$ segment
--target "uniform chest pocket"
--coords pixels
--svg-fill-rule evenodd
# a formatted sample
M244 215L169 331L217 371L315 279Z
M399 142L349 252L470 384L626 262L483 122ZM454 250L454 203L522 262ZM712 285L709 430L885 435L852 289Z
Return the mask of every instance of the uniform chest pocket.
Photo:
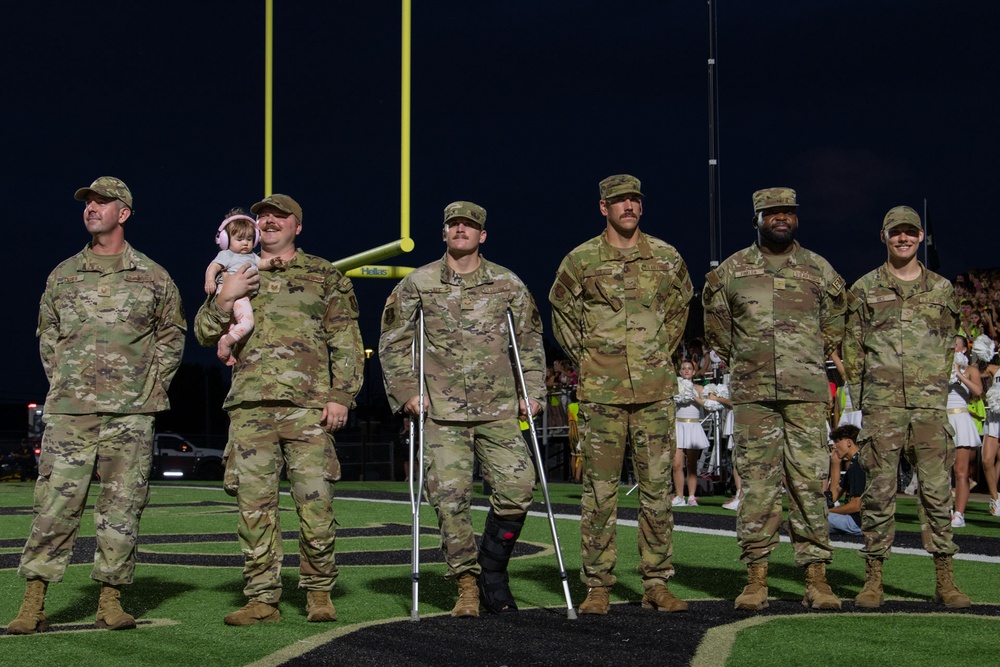
M506 322L506 311L511 299L510 289L508 286L487 284L463 291L461 305L463 313L467 316L477 313L488 313L488 319L500 323L500 321Z
M421 307L423 308L425 329L431 338L436 333L446 333L457 329L459 324L461 297L458 288L453 291L451 287L444 286L420 290Z
M612 268L594 270L584 274L585 293L589 301L596 305L608 306L616 312L622 308L624 304L622 293L622 281Z
M692 295L685 282L686 272L678 272L675 267L668 264L656 263L642 263L639 282L641 290L641 302L644 307L654 307L660 314L665 316L668 301L681 300L685 302L689 301ZM676 291L677 295L671 294Z
M774 287L777 298L785 298L790 297L794 299L797 309L807 312L818 312L823 293L822 285L816 280L810 277L795 276L786 278L774 277Z
M909 309L911 313L906 313L907 309L903 309L905 315L909 315L911 319L923 322L931 323L940 321L943 314L950 312L948 304L945 300L934 298L922 298Z
M771 276L765 273L763 269L738 273L728 290L732 315L734 319L749 322L760 319L760 326L770 326L770 322L773 316L772 307L774 295L773 282Z
M137 331L145 331L150 329L155 316L156 304L156 291L155 282L149 276L126 276L123 287L116 297L116 309L117 320Z
M864 307L868 314L868 318L873 328L878 329L890 326L894 326L894 323L899 321L901 316L900 307L895 294L888 294L884 295L876 295L870 296L866 299Z

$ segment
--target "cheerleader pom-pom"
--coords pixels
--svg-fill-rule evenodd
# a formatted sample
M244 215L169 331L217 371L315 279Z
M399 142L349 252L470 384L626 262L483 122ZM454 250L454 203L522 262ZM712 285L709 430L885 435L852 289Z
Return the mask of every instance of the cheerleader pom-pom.
M995 413L1000 413L1000 384L994 384L986 393L986 406L989 411Z
M974 342L972 348L972 352L978 361L989 363L996 354L996 344L989 336L984 334L977 337Z
M674 397L675 402L680 403L690 402L694 399L695 393L694 385L691 381L684 378L678 378L678 383L677 393Z

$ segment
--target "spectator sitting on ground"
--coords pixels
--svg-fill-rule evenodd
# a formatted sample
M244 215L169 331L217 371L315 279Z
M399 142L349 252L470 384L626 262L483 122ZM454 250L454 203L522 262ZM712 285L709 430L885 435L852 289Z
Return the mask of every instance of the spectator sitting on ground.
M847 460L845 477L837 484L837 480L831 480L831 487L834 501L843 496L848 500L829 509L830 534L840 534L861 535L861 499L866 483L866 475L858 460L859 449L856 443L859 431L858 427L846 423L831 432L834 455L843 461Z

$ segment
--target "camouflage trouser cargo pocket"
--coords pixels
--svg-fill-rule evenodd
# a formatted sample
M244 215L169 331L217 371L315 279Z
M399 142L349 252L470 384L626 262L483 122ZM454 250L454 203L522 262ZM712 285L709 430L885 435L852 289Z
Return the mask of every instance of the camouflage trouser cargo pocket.
M859 449L859 462L867 475L870 475L876 464L875 458L878 441L878 433L873 429L868 429L862 428L857 437L856 444Z
M329 436L325 451L325 461L324 478L330 482L336 482L340 480L341 476L341 466L338 459L333 438Z
M224 468L223 489L229 495L235 497L237 494L239 485L238 480L238 474L235 468L235 447L231 441L227 443L224 455Z

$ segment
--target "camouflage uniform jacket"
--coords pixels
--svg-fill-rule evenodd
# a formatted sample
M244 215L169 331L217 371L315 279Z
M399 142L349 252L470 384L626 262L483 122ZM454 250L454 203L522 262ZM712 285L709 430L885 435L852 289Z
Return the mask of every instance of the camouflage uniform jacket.
M549 296L553 309L553 324L556 340L579 367L578 399L582 401L606 404L638 404L667 399L675 393L676 374L671 358L685 330L693 289L686 265L675 248L659 239L640 232L637 246L623 251L610 245L603 234L578 246L563 259Z
M232 387L224 403L226 410L250 402L283 402L305 408L323 408L328 401L354 408L354 398L360 389L363 377L364 351L357 321L358 307L351 281L324 259L299 251L283 268L261 272L259 292L251 298L255 320L254 329L247 339L234 369ZM198 311L195 320L195 335L202 345L214 345L225 331L231 316L220 309L214 296L210 296Z
M899 285L883 264L858 280L851 288L851 304L844 343L843 356L846 378L852 397L862 409L877 406L912 408L946 408L948 383L954 356L954 338L959 322L959 311L950 281L922 267L920 277L908 296L904 296Z
M181 362L186 324L177 287L162 267L126 243L118 268L106 273L88 247L60 264L49 275L40 305L37 333L43 366L50 384L44 409L50 414L92 414L96 413L147 414L169 409L167 389Z
M795 243L782 265L775 269L756 244L731 256L707 275L703 299L707 343L730 366L731 400L735 403L766 401L797 401L828 402L830 393L824 362L842 342L847 299L844 282L825 259Z
M418 393L418 372L412 369L411 345L415 337L419 308L423 307L425 330L425 366L426 389L430 403L429 416L435 420L464 422L497 420L516 417L518 409L518 395L509 353L506 308L512 311L528 395L541 402L544 398L544 359L540 314L527 288L514 273L483 258L477 270L465 279L449 267L445 258L419 268L402 279L388 299L383 313L379 352L387 394L394 411Z

